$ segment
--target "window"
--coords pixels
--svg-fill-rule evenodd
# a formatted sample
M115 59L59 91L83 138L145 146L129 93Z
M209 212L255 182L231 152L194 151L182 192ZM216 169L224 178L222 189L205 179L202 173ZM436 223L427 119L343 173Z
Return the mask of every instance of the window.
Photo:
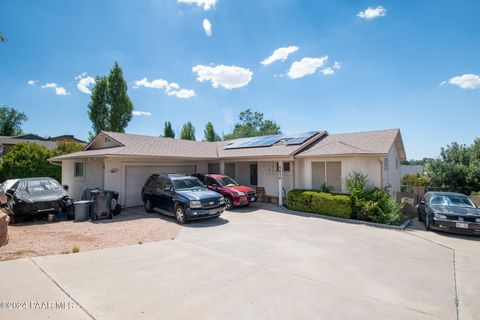
M214 186L212 185L217 184L218 186L217 180L216 182L213 178L209 177L206 177L205 180L205 184L209 186Z
M290 162L283 162L283 171L286 172L290 172Z
M220 172L220 164L218 163L208 163L208 173L213 174L219 174Z
M383 164L384 168L384 170L389 170L389 167L388 158L384 158Z
M74 167L74 177L84 177L84 162L75 162Z
M396 169L399 169L399 159L397 156L396 161Z
M332 191L341 191L342 188L341 183L341 161L334 161L330 162L312 162L312 189L321 189L322 185L326 184L332 188Z

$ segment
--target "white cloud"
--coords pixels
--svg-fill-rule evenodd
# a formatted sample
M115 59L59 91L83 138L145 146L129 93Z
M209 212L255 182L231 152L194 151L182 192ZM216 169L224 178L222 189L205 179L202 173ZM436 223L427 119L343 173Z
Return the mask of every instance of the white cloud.
M87 75L85 72L80 75L79 75L74 79L78 80L77 87L80 92L87 94L91 94L91 88L95 83L95 79L92 77Z
M463 89L473 89L480 88L480 75L470 74L464 74L464 75L452 77L452 78L448 80L448 83L452 85L456 85ZM440 85L442 85L446 83L444 80Z
M142 111L134 111L132 112L133 116L151 116L151 113L150 112Z
M338 70L339 69L341 68L341 63L337 61L335 61L333 67L333 68Z
M221 86L227 89L231 89L238 88L242 87L246 85L252 80L253 72L248 69L240 67L235 66L231 66L219 65L214 67L202 65L197 65L192 68L192 72L197 73L197 80L201 82L207 81L211 81L213 87L217 88Z
M321 57L315 58L306 57L298 61L293 62L287 74L291 79L295 79L303 77L315 73L318 68L322 67L327 60L329 56L325 56Z
M27 83L31 86L37 86L38 82L37 80L29 80Z
M332 75L336 72L332 69L334 68L328 67L323 69L320 71L324 74L322 75Z
M66 91L67 90L63 87L58 86L56 83L46 83L46 84L41 86L42 89L46 89L51 88L55 90L56 95L69 95L70 93Z
M385 16L387 10L381 6L377 6L376 8L369 7L363 11L358 12L357 16L363 19L370 20L377 18L381 16Z
M276 61L285 61L290 54L300 49L296 46L290 46L288 47L282 47L275 50L272 55L266 58L262 61L260 63L264 65L268 65Z
M203 22L203 27L206 34L206 35L210 37L212 34L212 26L209 20L208 19L204 19Z
M203 7L204 11L206 11L214 7L215 7L217 0L178 0L178 3L195 4L198 6Z
M164 89L166 94L175 96L178 98L186 99L197 96L194 90L181 88L179 84L174 82L169 83L167 80L161 79L155 79L150 81L146 78L142 78L144 79L134 81L133 88L137 88L141 87L157 89Z

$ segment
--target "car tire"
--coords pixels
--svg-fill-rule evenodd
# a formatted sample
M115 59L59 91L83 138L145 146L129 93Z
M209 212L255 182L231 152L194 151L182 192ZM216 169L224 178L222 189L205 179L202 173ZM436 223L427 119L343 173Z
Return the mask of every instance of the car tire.
M150 213L154 212L152 203L151 202L148 198L144 203L144 207L146 212Z
M174 210L175 208L175 217L178 223L181 224L185 224L187 220L184 207L182 205L178 204L176 204Z
M225 197L225 210L231 210L233 207L233 200L229 197Z
M91 217L92 222L93 221L96 221L98 217L97 216L97 215L93 213Z
M431 230L431 223L429 218L427 214L425 215L425 219L424 221L426 230L429 231Z
M14 225L16 222L16 220L14 216L13 215L9 215L9 225Z

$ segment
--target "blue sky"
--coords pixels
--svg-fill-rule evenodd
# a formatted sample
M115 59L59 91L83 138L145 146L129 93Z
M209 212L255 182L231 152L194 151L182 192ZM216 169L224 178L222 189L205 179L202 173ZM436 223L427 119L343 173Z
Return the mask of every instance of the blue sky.
M247 108L252 108L277 121L285 133L322 129L334 133L393 128L401 128L408 158L419 158L438 155L441 147L451 142L470 143L479 135L480 97L480 2L451 0L381 1L205 0L111 1L44 1L1 0L0 5L0 30L9 41L0 44L0 104L17 108L29 115L23 131L46 135L72 134L87 139L91 125L87 115L89 96L77 87L82 77L88 93L89 77L107 74L116 60L122 67L136 111L149 114L134 117L126 132L153 135L162 134L164 120L170 120L178 134L182 124L190 120L196 128L198 140L202 138L205 123L211 120L218 132L230 132L237 113ZM211 23L211 33L209 37L203 26L205 18ZM278 54L267 60L279 48Z

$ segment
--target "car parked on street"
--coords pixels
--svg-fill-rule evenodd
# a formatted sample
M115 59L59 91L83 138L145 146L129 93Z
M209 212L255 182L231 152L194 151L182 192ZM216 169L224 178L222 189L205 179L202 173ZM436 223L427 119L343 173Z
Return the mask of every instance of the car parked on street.
M198 178L194 177L176 174L161 175L159 174L152 174L146 181L141 193L146 212L152 212L156 210L162 213L175 217L179 224L183 224L190 220L218 217L222 214L225 208L225 198L219 193L209 190Z
M17 179L8 179L10 180L5 180L0 186L0 206L4 206L6 205L8 200L6 192L9 189L19 180Z
M467 234L480 234L480 211L466 195L458 193L448 192L427 192L424 197L424 200L421 200L418 206L418 219L424 222L427 230L436 230Z
M225 175L217 174L195 174L194 176L198 177L209 189L217 192L221 194L225 197L226 207L227 210L238 206L247 206L251 203L257 201L256 191L253 188L239 185L235 180Z
M61 185L54 179L46 177L40 177L36 178L28 178L20 179L10 188L6 192L8 198L7 205L11 223L21 221L27 217L37 216L51 212L61 212L65 207L65 201L67 197L67 187Z

